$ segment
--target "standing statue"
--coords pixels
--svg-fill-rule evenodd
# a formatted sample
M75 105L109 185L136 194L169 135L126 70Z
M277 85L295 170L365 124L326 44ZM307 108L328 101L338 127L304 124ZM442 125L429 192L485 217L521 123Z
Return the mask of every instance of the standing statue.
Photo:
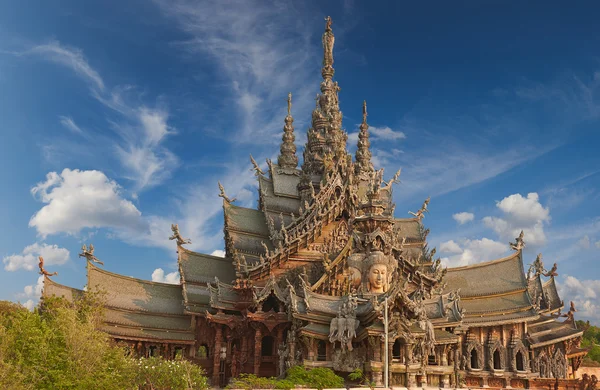
M59 274L57 272L49 273L45 270L44 265L44 260L42 256L39 256L39 263L38 265L40 270L39 273L41 275L45 275L43 276L49 277L54 276Z
M326 20L326 26L325 31L322 37L322 41L324 50L324 54L323 65L325 66L329 66L333 65L333 50L335 39L332 30L331 26L332 22L331 17L328 16L325 20Z
M220 188L220 193L218 196L224 199L225 202L229 204L234 202L236 199L237 198L230 199L226 194L224 188L220 182L218 182L219 190Z
M177 244L178 245L191 244L191 240L182 238L179 231L178 224L171 224L171 229L173 233L173 235L169 237L169 240L176 240Z
M78 257L83 257L90 261L104 265L104 263L97 258L94 254L94 248L93 244L90 244L89 251L87 248L85 244L83 244L82 249L82 253L78 255L80 256Z
M518 251L523 249L525 247L524 236L524 232L522 229L518 237L516 238L514 243L512 242L509 243L511 249Z

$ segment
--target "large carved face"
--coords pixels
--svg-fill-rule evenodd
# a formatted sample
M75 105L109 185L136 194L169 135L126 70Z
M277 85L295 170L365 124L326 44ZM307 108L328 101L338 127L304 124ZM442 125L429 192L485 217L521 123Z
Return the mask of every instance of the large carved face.
M375 264L371 266L368 274L369 288L369 292L376 293L382 293L386 291L387 287L388 272L385 264Z

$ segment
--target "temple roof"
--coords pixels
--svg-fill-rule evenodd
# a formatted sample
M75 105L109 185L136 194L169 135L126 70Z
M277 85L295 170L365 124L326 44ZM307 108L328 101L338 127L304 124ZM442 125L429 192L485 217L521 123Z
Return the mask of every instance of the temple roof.
M447 284L445 292L455 291L460 288L460 294L461 298L473 297L506 293L518 290L523 290L527 288L527 282L523 270L521 252L516 252L508 256L500 259L461 267L449 268L444 280Z
M275 192L273 181L263 176L259 176L259 186L260 198L263 205L263 209L276 212L277 213L282 212L287 215L291 213L299 214L300 201L299 197L285 196L277 195Z
M533 348L537 348L564 340L569 339L583 335L583 330L577 329L575 324L569 320L562 321L550 316L542 315L536 320L528 323L528 338L530 343Z
M57 283L48 277L44 277L44 284L42 294L43 298L55 296L56 297L61 297L65 299L70 302L73 302L75 298L79 297L83 294L83 290L73 288Z
M293 170L294 174L289 174L290 170L283 170L273 163L273 168L271 172L272 176L273 190L276 196L299 198L298 189L297 189L300 179L301 170Z
M183 284L206 284L214 281L216 276L220 280L228 282L235 280L235 272L231 260L226 258L198 253L184 248L180 246L178 249L178 257L179 269Z
M120 275L103 270L88 262L88 289L91 291L104 291L106 294L106 307L144 313L164 314L183 315L182 290L182 285L168 284L148 281Z
M259 210L241 207L228 203L224 203L224 208L226 224L226 228L230 231L233 231L261 237L267 239L269 238L269 232L263 212Z
M554 277L551 277L549 280L543 283L542 288L547 302L546 309L550 312L556 311L564 306L563 303L558 294L557 288Z

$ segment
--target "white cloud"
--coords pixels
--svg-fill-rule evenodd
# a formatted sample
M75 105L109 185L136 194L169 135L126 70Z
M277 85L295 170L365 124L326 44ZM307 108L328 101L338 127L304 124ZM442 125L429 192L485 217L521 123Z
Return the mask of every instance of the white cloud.
M176 271L171 273L165 274L164 270L162 268L158 268L153 271L153 272L151 277L152 281L157 282L173 284L179 284L180 282L180 276L178 272Z
M14 254L3 258L4 268L7 271L15 271L21 269L31 271L38 268L39 256L44 257L44 266L55 265L61 265L68 261L70 253L67 249L58 247L57 245L49 245L45 243L35 243L24 248L21 254Z
M38 234L44 237L48 235L63 232L70 234L76 234L85 228L95 228L108 227L118 229L134 229L138 231L144 227L141 218L141 213L132 203L121 196L119 187L115 181L109 180L103 172L73 170L66 168L59 174L55 172L48 173L44 182L38 183L30 192L39 198L45 205L30 219L29 226L37 229Z
M473 240L467 239L461 242L462 246L453 241L449 241L442 244L440 248L441 252L454 253L458 254L442 258L444 265L452 267L462 266L496 259L500 257L509 250L508 245L486 238Z
M589 249L591 245L590 239L588 235L586 235L579 240L578 239L577 245L583 249Z
M594 245L596 246L596 248L600 249L600 241L596 241Z
M557 284L560 296L564 299L566 308L569 306L569 301L574 301L577 311L576 318L585 318L596 322L600 321L600 306L598 303L598 297L600 297L600 280L581 280L573 276L566 275L561 283Z
M445 242L440 245L440 252L443 253L462 253L463 250L461 248L455 241L451 240L446 242Z
M214 250L211 254L213 256L221 257L225 257L225 252L224 250L216 249L218 250Z
M71 117L63 116L59 116L60 122L63 126L74 133L78 134L82 134L84 133L82 129L77 125Z
M549 208L544 208L539 201L539 197L537 193L529 193L526 198L519 194L513 194L496 203L496 205L503 213L502 217L485 216L483 219L484 224L496 232L502 240L506 241L511 240L518 236L521 230L524 230L526 244L533 246L538 246L543 245L546 241L546 235L544 229L545 224L551 220L550 215Z
M33 311L36 305L36 304L33 300L29 299L22 305L30 311Z
M21 54L38 54L49 60L60 64L72 69L75 73L89 82L96 88L102 92L105 88L104 83L99 73L90 66L80 49L65 47L56 41L52 41L47 44L36 46Z
M44 280L44 276L43 275L38 277L37 282L35 285L31 285L25 286L24 291L24 293L20 295L27 298L29 298L39 299L42 293Z
M474 220L474 215L473 213L465 212L461 212L459 213L453 214L453 219L459 223L461 225Z
M370 126L369 131L375 139L390 140L396 140L405 139L406 135L401 131L393 131L390 127L386 126L380 127L376 127Z

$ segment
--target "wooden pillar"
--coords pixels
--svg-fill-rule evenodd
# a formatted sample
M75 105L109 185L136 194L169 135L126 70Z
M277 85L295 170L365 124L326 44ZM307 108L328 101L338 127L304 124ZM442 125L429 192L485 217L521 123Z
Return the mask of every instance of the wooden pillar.
M240 352L241 358L241 363L239 369L239 373L243 373L244 371L244 365L247 360L248 352L248 340L247 335L242 336L241 354Z
M279 363L281 358L280 353L280 346L283 342L283 328L280 326L277 331L276 340L276 345L275 347L277 351L277 360L275 365L276 367L276 374L278 377L284 373L280 373L280 365Z
M254 358L254 373L255 375L259 375L259 374L261 359L262 334L260 329L256 329L255 336Z
M213 366L212 385L216 387L220 386L219 380L220 368L220 353L222 342L222 328L220 324L217 324L216 327L215 337L215 341L213 349Z

